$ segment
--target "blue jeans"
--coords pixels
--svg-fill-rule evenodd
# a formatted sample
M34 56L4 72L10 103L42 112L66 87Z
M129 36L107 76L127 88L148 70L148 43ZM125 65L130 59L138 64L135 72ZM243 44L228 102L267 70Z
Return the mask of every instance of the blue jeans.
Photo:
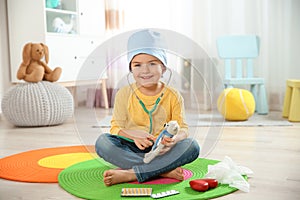
M163 155L155 157L151 162L147 164L143 162L144 155L152 149L150 147L144 150L140 150L134 143L123 139L117 136L105 133L100 135L96 142L95 148L98 155L108 162L123 169L133 169L137 178L138 182L143 182L156 177L162 174L173 170L177 168L193 161L199 156L200 148L198 144L194 139L188 138L178 142L172 149Z

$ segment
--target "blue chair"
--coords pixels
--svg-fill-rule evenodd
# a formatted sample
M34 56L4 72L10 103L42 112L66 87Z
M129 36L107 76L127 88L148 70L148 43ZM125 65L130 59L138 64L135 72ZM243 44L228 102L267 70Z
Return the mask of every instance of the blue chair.
M231 36L224 36L217 38L217 47L220 58L224 60L225 66L225 76L224 80L225 88L234 87L238 87L242 85L250 85L250 90L253 95L255 99L256 105L256 109L255 109L258 114L268 114L269 111L267 97L264 82L264 78L254 77L253 68L253 59L257 58L259 54L259 38L255 35L233 35ZM235 72L235 75L232 73Z

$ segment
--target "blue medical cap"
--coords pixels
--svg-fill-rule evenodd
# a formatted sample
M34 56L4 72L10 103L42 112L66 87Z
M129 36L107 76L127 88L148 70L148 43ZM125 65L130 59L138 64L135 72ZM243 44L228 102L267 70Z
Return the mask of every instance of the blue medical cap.
M165 50L167 46L163 37L159 32L154 31L147 29L136 32L129 37L127 47L128 53L127 57L128 57L129 64L130 63L134 56L143 53L151 55L157 58L166 66L167 66L167 61L166 54Z

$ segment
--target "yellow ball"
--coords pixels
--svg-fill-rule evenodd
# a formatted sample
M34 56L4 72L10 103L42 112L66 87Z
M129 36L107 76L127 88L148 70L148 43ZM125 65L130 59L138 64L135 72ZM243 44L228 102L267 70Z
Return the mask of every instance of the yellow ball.
M249 90L234 88L228 88L224 90L223 91L218 98L217 105L218 110L223 116L226 120L233 121L242 121L246 120L250 117L252 116L255 111L255 100L251 92L247 91Z

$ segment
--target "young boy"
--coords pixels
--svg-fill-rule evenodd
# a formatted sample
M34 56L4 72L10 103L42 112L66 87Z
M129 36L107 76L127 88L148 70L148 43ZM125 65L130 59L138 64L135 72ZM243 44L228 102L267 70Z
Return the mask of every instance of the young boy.
M159 80L167 69L167 62L165 50L165 44L161 34L151 30L143 30L135 33L128 39L128 51L129 69L136 82L119 90L116 95L110 133L100 135L96 143L96 151L101 158L123 169L112 169L104 172L104 183L108 186L120 183L134 181L143 182L159 176L183 180L184 176L181 166L194 161L199 155L199 146L197 142L188 137L188 127L184 118L185 112L183 99L179 92ZM175 119L181 128L175 138L164 137L162 142L165 146L158 156L149 163L144 163L143 160L145 153L149 152L156 138L162 130L164 123Z

